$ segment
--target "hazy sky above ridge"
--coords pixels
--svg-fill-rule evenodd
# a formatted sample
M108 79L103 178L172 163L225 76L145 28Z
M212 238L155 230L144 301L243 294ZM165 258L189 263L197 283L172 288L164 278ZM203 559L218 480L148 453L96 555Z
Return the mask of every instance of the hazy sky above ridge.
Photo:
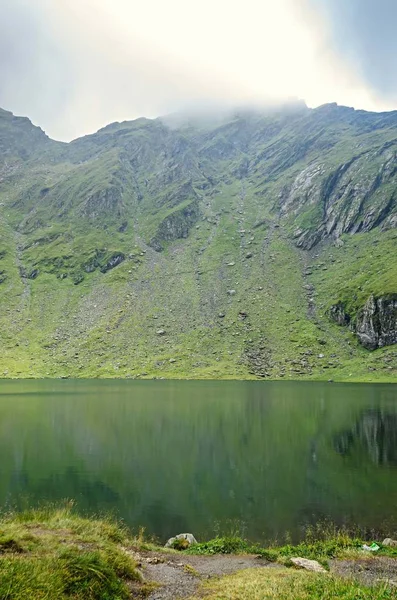
M397 108L396 51L397 0L151 0L0 0L0 106L31 119L53 138L67 140L92 132L109 123L144 116L153 117L182 110L243 105L261 106L290 98L301 98L311 107L332 101L369 110L387 110Z

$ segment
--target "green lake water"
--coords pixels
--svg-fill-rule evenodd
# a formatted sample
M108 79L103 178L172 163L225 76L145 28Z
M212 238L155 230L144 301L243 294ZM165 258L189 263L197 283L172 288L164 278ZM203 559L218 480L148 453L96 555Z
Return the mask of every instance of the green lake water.
M253 540L281 539L287 530L296 539L305 524L327 518L337 523L353 523L378 528L385 522L397 521L397 385L273 382L216 382L87 380L25 381L0 382L0 503L4 506L22 508L29 504L73 498L83 513L113 512L133 527L143 526L162 540L176 533L191 531L199 538L236 530Z

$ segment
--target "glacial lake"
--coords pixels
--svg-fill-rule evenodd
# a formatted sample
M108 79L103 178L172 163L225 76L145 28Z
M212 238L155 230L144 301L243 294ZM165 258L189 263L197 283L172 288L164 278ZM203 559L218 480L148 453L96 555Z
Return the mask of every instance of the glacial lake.
M353 523L376 528L397 519L397 385L284 382L221 382L85 380L27 380L0 382L0 502L3 507L24 507L46 501L74 500L82 513L113 513L135 529L142 526L162 540L179 532L193 532L198 539L236 531L253 540L282 539L286 531L297 540L306 524L328 519L339 524Z

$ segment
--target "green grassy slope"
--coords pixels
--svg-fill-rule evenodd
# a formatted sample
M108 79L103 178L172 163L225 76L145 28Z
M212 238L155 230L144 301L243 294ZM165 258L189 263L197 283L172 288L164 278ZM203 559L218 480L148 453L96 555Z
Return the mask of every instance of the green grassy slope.
M206 377L227 378L266 377L389 380L397 374L396 350L393 346L370 352L361 347L351 331L330 322L327 310L338 301L346 302L354 315L370 295L397 292L397 275L395 263L397 210L395 198L397 117L394 112L377 115L329 105L313 111L303 109L271 115L241 114L216 127L185 125L173 130L165 122L143 119L109 126L95 134L65 145L53 142L28 122L0 112L0 292L1 338L0 375L11 377Z

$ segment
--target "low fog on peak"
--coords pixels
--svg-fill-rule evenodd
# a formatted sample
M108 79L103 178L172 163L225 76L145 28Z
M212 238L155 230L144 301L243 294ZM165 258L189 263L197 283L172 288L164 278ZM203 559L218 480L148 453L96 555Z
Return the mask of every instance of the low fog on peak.
M250 107L256 110L287 103L289 98L300 98L310 107L332 102L369 110L388 110L395 107L395 90L390 74L395 54L387 44L394 44L387 26L383 41L372 54L368 33L378 34L389 14L392 23L396 10L389 0L380 0L378 21L370 1L345 3L339 0L246 0L243 9L223 0L195 2L149 0L143 4L135 0L60 0L55 4L47 0L2 0L2 18L0 22L0 106L14 113L27 116L53 138L67 141L94 132L112 122L167 115L168 122L190 119L224 119L237 107ZM382 77L382 59L387 68Z
M209 101L191 105L179 111L157 117L166 125L171 128L178 128L188 126L203 126L214 127L238 118L272 115L281 112L286 113L300 111L304 110L308 108L306 104L303 100L295 99L286 99L275 102L261 103L229 104L226 103L222 104Z

